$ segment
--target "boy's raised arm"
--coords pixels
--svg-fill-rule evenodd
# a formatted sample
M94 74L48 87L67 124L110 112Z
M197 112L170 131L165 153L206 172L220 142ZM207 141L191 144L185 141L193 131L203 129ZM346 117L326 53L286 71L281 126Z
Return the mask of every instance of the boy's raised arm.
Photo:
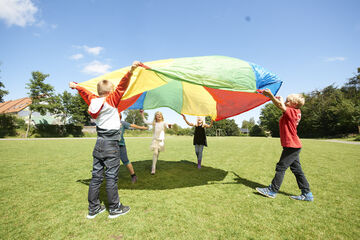
M121 80L117 86L114 92L111 93L107 98L107 102L114 107L118 107L119 104L122 96L123 96L130 82L131 77L136 68L142 64L142 63L138 61L134 61L130 69Z
M78 90L79 93L84 100L87 104L88 105L90 105L91 100L97 97L96 95L91 92L80 86L76 83L74 82L70 82L69 85L70 88Z
M265 89L263 92L264 95L271 99L271 100L277 108L278 108L283 112L287 111L286 110L286 107L283 101L283 99L280 95L280 97L275 97L269 89Z

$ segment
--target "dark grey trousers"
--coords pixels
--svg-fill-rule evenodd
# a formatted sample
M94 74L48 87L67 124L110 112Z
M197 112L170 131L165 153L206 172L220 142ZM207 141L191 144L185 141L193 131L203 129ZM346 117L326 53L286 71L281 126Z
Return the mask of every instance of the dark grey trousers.
M92 178L89 187L88 198L90 211L95 210L100 206L99 193L100 189L104 176L104 172L105 170L106 185L106 189L108 204L110 210L117 208L119 203L118 188L118 184L117 186L119 168L120 164L119 149L118 141L114 140L107 140L100 138L98 138L95 146L93 152L93 163Z
M278 192L280 188L283 181L284 176L287 169L289 167L295 176L299 189L303 192L301 193L306 193L310 192L309 184L305 176L301 166L299 156L301 149L302 148L288 148L284 147L279 161L276 166L276 172L271 184L272 189L274 192Z

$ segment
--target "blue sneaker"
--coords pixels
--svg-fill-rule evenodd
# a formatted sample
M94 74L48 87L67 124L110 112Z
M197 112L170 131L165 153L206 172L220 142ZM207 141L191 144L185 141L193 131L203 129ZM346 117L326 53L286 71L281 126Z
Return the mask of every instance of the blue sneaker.
M302 193L301 195L297 196L290 196L290 199L298 200L303 201L314 201L314 198L312 192L307 192L309 193Z
M261 194L267 197L271 198L275 198L277 193L273 191L272 190L270 186L269 187L263 188L258 188L257 186L256 190Z

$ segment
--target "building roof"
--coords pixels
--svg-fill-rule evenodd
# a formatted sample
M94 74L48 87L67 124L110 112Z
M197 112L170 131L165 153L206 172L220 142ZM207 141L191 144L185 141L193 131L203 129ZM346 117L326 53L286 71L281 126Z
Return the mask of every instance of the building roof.
M19 99L15 100L11 100L3 103L0 103L0 114L7 113L17 113L19 112L28 106L32 103L31 99L27 97Z
M240 128L240 131L243 133L248 133L251 131L247 128Z

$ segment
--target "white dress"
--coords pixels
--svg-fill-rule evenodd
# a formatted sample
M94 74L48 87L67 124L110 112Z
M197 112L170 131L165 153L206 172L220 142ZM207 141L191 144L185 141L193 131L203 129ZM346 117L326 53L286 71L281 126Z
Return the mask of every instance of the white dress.
M150 150L160 149L158 150L160 151L164 151L165 149L164 143L165 137L165 129L167 128L168 124L162 121L163 122L156 122L154 127L153 125L153 137L152 142L150 146ZM150 124L152 124L151 122Z

